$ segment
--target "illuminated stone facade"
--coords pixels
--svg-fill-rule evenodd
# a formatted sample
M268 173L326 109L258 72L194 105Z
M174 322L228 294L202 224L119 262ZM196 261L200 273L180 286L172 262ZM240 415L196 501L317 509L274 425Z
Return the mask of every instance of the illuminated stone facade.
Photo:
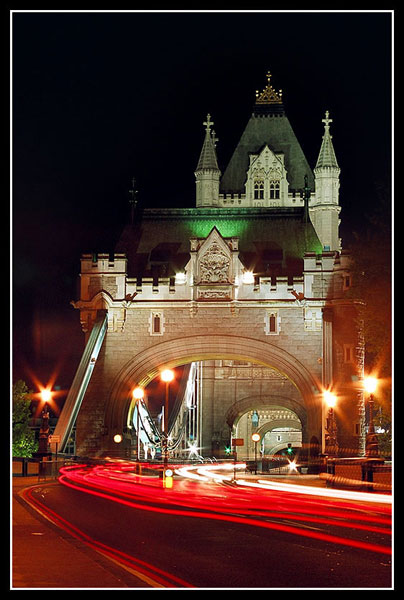
M132 389L137 385L146 386L164 368L194 362L203 365L197 436L201 455L219 457L253 410L260 415L261 427L281 414L278 424L282 429L286 414L294 414L293 427L299 425L301 444L312 458L324 449L325 412L322 392L331 387L338 396L339 445L348 456L363 450L362 396L357 383L363 372L363 350L355 319L355 303L345 297L349 284L349 258L339 248L339 171L329 133L329 115L324 119L325 131L314 176L285 115L281 97L268 83L267 87L257 99L252 116L223 177L217 165L215 136L209 114L205 124L205 138L196 171L196 208L143 209L123 231L114 255L83 255L81 267L81 297L75 303L87 339L99 310L107 310L108 328L77 419L77 454L103 454L117 449L112 437L117 433L123 434L122 450L133 443L128 425Z

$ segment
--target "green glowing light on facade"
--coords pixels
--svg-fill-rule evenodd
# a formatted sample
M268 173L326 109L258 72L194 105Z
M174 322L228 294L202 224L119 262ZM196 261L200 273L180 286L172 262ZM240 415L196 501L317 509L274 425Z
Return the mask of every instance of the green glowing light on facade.
M239 219L235 220L223 220L223 221L215 219L202 219L189 222L190 232L191 230L191 236L201 238L206 238L215 226L222 236L226 238L233 237L241 237L247 230L250 224L247 220L243 220Z

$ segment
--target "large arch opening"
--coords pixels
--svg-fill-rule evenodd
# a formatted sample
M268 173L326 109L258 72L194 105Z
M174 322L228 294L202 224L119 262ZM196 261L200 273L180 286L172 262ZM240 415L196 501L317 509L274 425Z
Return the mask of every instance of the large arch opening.
M107 402L104 422L108 433L110 446L114 434L125 428L131 408L132 392L136 386L146 387L158 376L162 369L181 367L190 363L208 364L214 369L232 366L248 365L257 369L270 369L272 373L277 373L281 382L287 383L288 393L282 396L278 391L276 402L284 409L294 410L302 426L302 435L309 440L312 435L321 436L321 414L320 385L306 367L288 352L270 344L244 337L221 335L208 336L192 336L160 343L132 357L115 377ZM244 395L238 394L230 406L223 410L223 425L221 430L215 429L211 430L213 443L222 440L225 427L230 434L232 425L242 409L242 405L247 396L244 391ZM268 400L268 385L266 394L261 390L259 395L262 403L274 402L274 398ZM210 401L211 405L216 404L220 411L220 397L214 395ZM206 436L203 444L205 454L214 451L207 449ZM243 383L244 389L250 385L248 381ZM210 412L205 402L206 415Z

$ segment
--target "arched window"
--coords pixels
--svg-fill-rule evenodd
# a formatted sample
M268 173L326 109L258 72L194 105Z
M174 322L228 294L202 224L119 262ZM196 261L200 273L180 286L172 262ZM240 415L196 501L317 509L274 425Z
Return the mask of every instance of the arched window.
M279 199L280 197L280 181L278 180L274 180L270 182L270 199Z
M254 181L254 199L264 199L264 182L262 179L258 179Z

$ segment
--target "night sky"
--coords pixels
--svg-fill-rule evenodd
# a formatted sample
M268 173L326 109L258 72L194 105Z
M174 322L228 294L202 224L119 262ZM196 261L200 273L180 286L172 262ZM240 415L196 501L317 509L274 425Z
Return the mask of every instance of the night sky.
M78 314L69 301L78 299L78 277L82 252L110 252L129 217L129 192L134 176L140 200L145 207L195 207L195 170L203 140L205 115L210 112L219 141L217 148L219 165L223 173L252 112L256 91L265 88L268 69L276 90L282 89L286 114L310 164L313 169L322 143L324 111L330 110L332 140L341 172L340 203L342 207L340 233L344 244L348 243L353 230L360 231L365 213L372 212L380 202L377 190L390 188L392 83L391 28L392 15L388 12L305 13L237 12L178 13L170 12L105 13L22 12L13 14L11 59L12 77L12 291L13 357L12 380L22 378L34 388L36 378L44 385L54 376L54 383L66 389L71 383L84 346Z

